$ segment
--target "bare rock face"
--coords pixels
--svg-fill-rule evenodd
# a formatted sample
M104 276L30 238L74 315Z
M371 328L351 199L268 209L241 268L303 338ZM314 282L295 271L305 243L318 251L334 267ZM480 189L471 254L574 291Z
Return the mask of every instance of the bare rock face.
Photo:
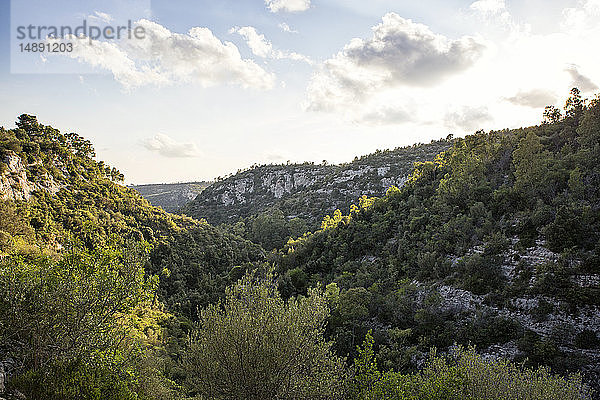
M36 177L35 181L30 180L27 173L29 165L25 165L22 159L15 153L10 152L1 161L7 166L7 170L0 174L0 199L11 200L23 200L28 201L34 191L41 190L55 194L61 187L52 176L47 173L41 176Z
M4 172L0 177L0 194L3 199L20 200L28 200L30 197L33 190L26 176L26 170L20 157L16 155L10 154L2 160L8 167L8 171Z
M9 357L3 359L0 363L0 399L2 399L4 395L9 398L19 398L23 395L19 393L12 393L7 390L7 386L11 372L14 368L14 360Z
M231 222L257 214L274 207L279 208L288 218L301 217L318 228L323 217L339 209L346 213L351 204L356 204L361 196L383 196L391 186L401 187L405 184L416 162L432 160L438 154L448 149L452 143L447 141L438 141L430 144L377 152L349 163L339 165L306 163L302 164L272 165L257 166L213 183L182 209L184 213L199 219L204 218L214 224Z
M439 311L456 315L474 315L478 314L498 316L510 321L517 322L523 329L533 332L543 338L552 340L561 352L575 358L584 357L589 363L583 370L586 376L592 377L587 380L597 387L600 383L597 378L600 377L600 348L586 348L575 340L577 336L590 331L600 337L600 307L593 305L581 305L574 307L563 299L542 294L533 289L538 283L536 277L540 274L552 272L540 272L538 268L557 263L560 259L560 255L546 248L546 243L542 240L537 240L534 246L524 249L517 250L518 238L512 238L512 245L505 251L500 269L507 284L512 285L518 277L519 270L528 272L533 276L523 291L506 298L501 304L487 303L484 296L477 295L466 290L444 285L437 286L435 290L441 299ZM486 349L480 349L485 357L494 358L502 357L512 359L520 353L514 340L506 343L495 344ZM600 279L597 275L574 275L569 278L575 288L600 288ZM480 245L467 251L466 256L481 252L484 246ZM450 260L455 266L461 257L455 257ZM578 263L577 259L569 262Z

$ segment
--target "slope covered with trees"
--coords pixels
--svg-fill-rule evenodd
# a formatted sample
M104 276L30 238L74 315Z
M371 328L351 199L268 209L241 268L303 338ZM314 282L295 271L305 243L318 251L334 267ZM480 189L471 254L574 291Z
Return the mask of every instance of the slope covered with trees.
M184 217L172 215L152 206L136 192L118 184L124 178L117 170L95 160L93 148L88 141L73 133L63 134L49 126L41 125L33 116L21 115L14 130L0 129L0 176L2 184L0 209L0 376L33 398L134 398L145 390L140 375L141 369L154 367L142 364L155 345L162 343L165 326L186 324L187 317L197 319L197 308L213 303L223 296L225 287L239 277L247 267L263 259L263 251L256 245L206 224ZM179 319L163 312L164 306Z
M356 399L592 399L582 382L597 387L600 358L600 269L599 265L600 203L600 98L587 103L573 90L563 113L548 107L543 124L535 127L478 134L439 144L442 154L421 159L407 177L401 162L392 187L378 199L369 191L345 212L334 210L316 226L271 204L230 225L218 227L183 216L172 215L152 206L136 192L120 185L121 173L94 159L92 145L76 134L63 134L27 115L20 116L15 129L0 129L0 329L0 393L3 398L54 399L239 399L316 399L333 398ZM362 160L369 163L388 157L385 151ZM262 244L272 253L240 237L237 232Z
M377 346L377 358L380 366L409 369L434 346L444 350L455 343L475 345L486 354L524 360L529 365L548 365L556 372L584 371L589 382L598 382L600 359L600 266L599 262L600 196L598 189L600 153L600 98L586 104L575 88L566 104L564 116L554 108L546 109L545 122L539 126L511 131L482 132L457 140L451 149L430 162L419 163L404 188L391 188L383 198L364 198L346 216L339 212L325 218L320 231L288 242L276 258L282 275L281 290L288 295L301 293L318 282L330 283L336 299L328 329L339 353L353 355L356 344L372 329Z

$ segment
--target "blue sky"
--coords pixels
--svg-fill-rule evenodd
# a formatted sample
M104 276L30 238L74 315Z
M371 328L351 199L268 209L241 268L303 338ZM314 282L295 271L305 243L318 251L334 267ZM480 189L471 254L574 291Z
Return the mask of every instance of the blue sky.
M128 183L168 182L212 179L258 163L315 161L344 162L371 151L423 142L453 134L462 135L481 129L498 129L539 123L545 104L561 105L571 86L579 86L587 97L598 93L600 56L594 46L600 39L600 0L545 1L537 0L460 0L405 2L384 0L321 0L69 1L13 0L0 2L0 52L0 124L10 129L19 113L36 114L41 122L65 131L75 131L93 140L99 157L124 172ZM145 40L83 40L68 38L48 39L48 43L73 42L77 50L69 54L19 54L14 37L18 24L76 24L83 18L100 26L117 25L129 19L146 30Z

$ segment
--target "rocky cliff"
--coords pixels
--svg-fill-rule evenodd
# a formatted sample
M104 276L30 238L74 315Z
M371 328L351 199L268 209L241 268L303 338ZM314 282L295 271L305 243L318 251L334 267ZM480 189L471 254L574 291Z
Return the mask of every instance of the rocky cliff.
M448 149L451 144L451 140L441 140L425 144L378 152L356 159L350 163L338 165L316 165L311 163L282 165L266 165L256 167L215 183L204 190L198 197L183 208L181 212L196 218L204 218L214 224L233 222L259 213L273 207L280 208L288 218L300 217L306 220L313 226L318 225L322 217L338 209L346 210L362 196L382 196L390 186L402 187L412 170L414 163L431 160L438 154Z
M53 176L46 172L39 175L32 173L39 164L38 163L26 164L20 156L13 152L9 151L2 158L2 168L0 168L0 198L7 200L28 200L34 191L41 190L55 194L62 186L57 182Z

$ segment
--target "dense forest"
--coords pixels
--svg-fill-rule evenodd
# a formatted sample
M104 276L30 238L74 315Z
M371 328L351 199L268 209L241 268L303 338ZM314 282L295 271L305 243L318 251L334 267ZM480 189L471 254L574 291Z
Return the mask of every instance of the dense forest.
M539 127L480 133L445 141L438 154L415 162L408 176L381 197L357 196L356 205L329 213L317 227L296 220L279 209L259 210L218 226L154 208L136 192L119 184L123 178L119 171L96 160L92 144L75 133L64 134L28 115L20 115L15 129L0 128L0 348L0 397L7 399L555 399L592 399L600 378L600 96L587 102L574 88L563 110L548 106Z

